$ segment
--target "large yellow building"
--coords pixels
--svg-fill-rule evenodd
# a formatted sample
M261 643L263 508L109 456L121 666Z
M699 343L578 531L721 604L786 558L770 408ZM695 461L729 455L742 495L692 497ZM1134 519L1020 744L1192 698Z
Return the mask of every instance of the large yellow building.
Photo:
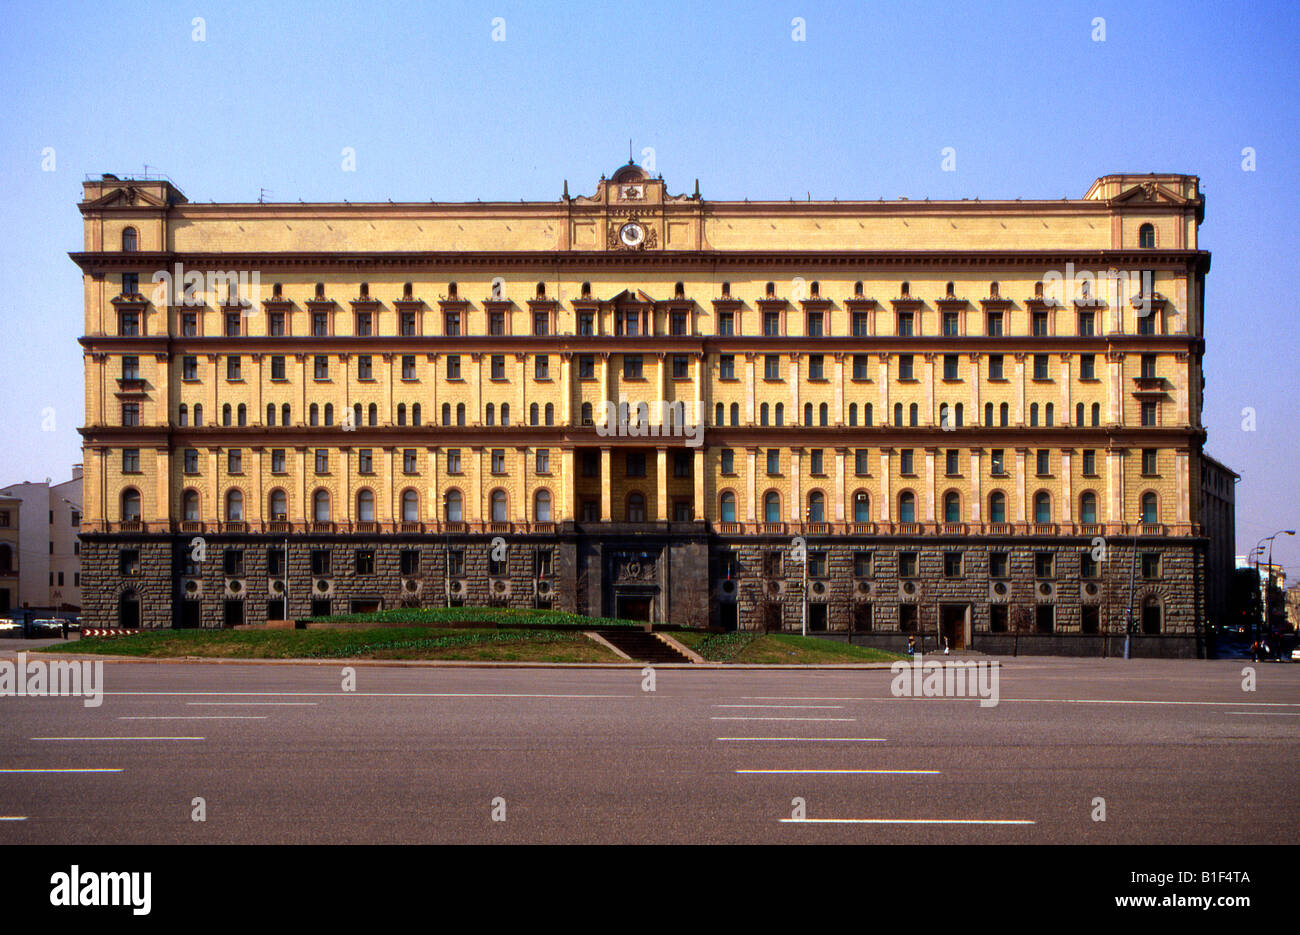
M1200 524L1203 284L1210 257L1196 243L1204 208L1196 177L1166 174L1101 177L1076 201L715 202L667 192L663 181L628 163L586 195L535 203L193 204L166 180L105 177L84 184L85 250L72 255L84 273L86 406L83 556L87 625L208 626L402 604L501 603L706 625L842 631L861 641L898 646L909 634L995 650L1009 640L1096 652L1132 618L1153 652L1194 653L1204 622L1205 531Z

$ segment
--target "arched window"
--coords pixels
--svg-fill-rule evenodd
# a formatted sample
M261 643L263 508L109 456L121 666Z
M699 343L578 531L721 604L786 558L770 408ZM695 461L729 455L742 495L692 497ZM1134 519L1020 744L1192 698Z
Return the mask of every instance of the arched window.
M289 426L291 423L291 408L289 403L284 403L281 408L281 426Z
M1149 223L1144 223L1139 229L1139 248L1155 248L1155 229L1153 225Z
M865 403L863 409L863 425L866 427L872 427L873 423L873 407L871 403Z
M720 426L725 424L724 422L725 408L723 403L720 402L715 405L715 415L714 424Z
M324 407L324 426L332 426L334 423L334 408L332 403L326 403Z
M551 403L546 403L544 411L544 421L546 426L552 426L554 423L554 405Z
M203 424L203 409L202 404L196 403L194 406L194 425L200 428Z
M581 409L581 421L583 425L593 425L593 408L591 402L583 402Z
M1007 521L1006 516L1006 504L1005 495L1000 491L992 491L989 496L989 521L993 523L1004 523Z
M274 521L283 521L287 519L287 495L285 491L281 489L277 489L272 491L269 499L270 517Z
M770 491L765 494L764 501L764 518L765 522L773 523L781 521L781 511L780 496L778 492L774 491Z
M190 489L183 492L182 501L182 518L186 521L198 521L200 518L200 505L199 494L194 490Z
M466 425L466 408L464 403L458 403L456 411L457 419L457 426L462 427Z
M403 403L399 403L397 407L397 426L406 426L406 405ZM489 418L488 425L492 424ZM489 412L491 408L489 404Z
M121 521L139 521L141 517L140 506L141 502L140 493L135 488L128 488L121 494Z
M857 403L850 403L848 410L848 427L857 427Z
M1141 522L1152 524L1158 522L1158 510L1157 497L1154 492L1145 492L1141 498Z
M508 522L508 504L506 492L502 490L498 489L492 492L490 496L490 511L491 521L500 523Z
M804 408L804 425L811 427L814 424L813 419L813 413L814 411L812 403L805 403Z
M1143 598L1141 613L1141 626L1143 635L1157 635L1161 632L1162 610L1158 597L1152 593Z
M444 403L442 406L442 426L451 426L451 408L450 403Z
M1038 426L1039 422L1039 407L1037 402L1031 403L1030 410L1030 417L1029 424L1032 428Z
M368 425L374 427L378 425L377 412L377 404L371 402L368 407Z
M901 428L904 424L903 412L904 412L902 403L895 403L894 408L894 425Z
M779 427L784 425L784 404L778 402L774 408L774 424Z
M240 403L237 408L237 425L243 427L247 425L247 413L246 404Z
M275 425L276 415L276 409L274 403L268 403L266 410L266 425L272 427Z
M135 252L138 247L138 235L135 227L125 227L122 232L122 236L121 240L123 252Z
M241 490L237 489L231 489L226 493L225 508L225 517L227 521L235 522L239 522L243 520L243 494Z
M909 407L909 426L914 427L919 425L919 407L917 403L912 403Z
M540 489L535 493L534 510L534 521L542 523L547 523L552 521L552 502L550 490L544 489Z
M1049 402L1045 404L1045 409L1044 414L1046 427L1054 427L1054 404Z
M313 517L315 522L325 523L330 522L331 512L330 494L327 490L319 489L313 494Z
M955 491L949 491L944 498L944 512L945 522L950 523L957 523L961 521L961 502L960 495Z
M829 411L827 403L821 403L819 407L819 425L823 427L828 426L828 421Z
M1082 428L1085 424L1085 404L1081 402L1076 404L1076 425Z
M179 405L178 414L178 425L182 427L188 426L188 406L183 403Z
M1097 499L1095 494L1091 492L1084 492L1080 498L1080 522L1087 524L1093 524L1097 523Z
M412 426L420 426L422 421L421 404L417 402L412 405Z
M964 423L964 407L962 403L957 403L955 406L955 423L956 427L963 427Z
M994 427L994 407L993 403L989 402L984 405L984 423L986 427Z
M627 514L627 521L633 523L641 523L645 522L646 515L645 508L645 499L644 495L638 492L633 492L628 495L626 508Z
M899 496L899 521L905 523L913 523L916 521L915 516L915 496L909 491L904 491Z
M823 493L819 491L811 491L808 496L808 522L817 523L825 522L825 498Z
M453 488L444 495L444 521L451 523L458 523L463 521L463 502L461 492Z
M538 426L540 417L540 408L539 404L534 402L529 407L529 426Z
M1051 496L1046 491L1040 491L1034 495L1034 515L1036 523L1051 523Z
M765 402L760 405L760 418L759 422L760 426L767 426L769 423L769 405Z
M1093 403L1091 407L1091 424L1094 428L1100 426L1100 403Z
M853 500L853 516L854 522L870 522L870 497L868 492L864 490L859 490L854 493Z
M373 491L363 488L357 493L357 518L359 522L363 522L370 523L375 521L375 501Z
M732 403L730 407L730 422L732 426L737 426L741 423L739 417L740 411L738 403Z
M222 411L222 425L228 427L232 425L232 405L228 404L223 404Z
M736 497L734 493L730 491L724 491L720 497L720 521L725 522L732 523L736 522Z
M420 518L419 494L413 489L407 489L403 491L401 500L402 518L402 522L418 522Z
M1009 403L1000 403L999 412L1000 427L1007 427L1009 424Z
M353 427L359 427L363 425L362 416L362 412L363 412L361 403L355 403L353 409Z

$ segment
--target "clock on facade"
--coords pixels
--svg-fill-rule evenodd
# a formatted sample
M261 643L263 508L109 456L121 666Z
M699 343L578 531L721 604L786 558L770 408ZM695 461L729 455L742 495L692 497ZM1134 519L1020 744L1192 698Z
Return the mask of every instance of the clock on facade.
M644 241L645 235L645 230L638 224L633 222L625 224L620 228L619 235L620 239L625 246L634 247L638 246Z

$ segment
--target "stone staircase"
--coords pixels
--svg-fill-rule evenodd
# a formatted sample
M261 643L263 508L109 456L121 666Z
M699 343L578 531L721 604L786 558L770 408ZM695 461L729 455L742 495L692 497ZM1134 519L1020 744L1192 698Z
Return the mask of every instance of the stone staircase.
M692 660L661 640L652 632L640 629L621 628L598 630L600 636L626 654L634 660L654 664L676 663L691 664Z

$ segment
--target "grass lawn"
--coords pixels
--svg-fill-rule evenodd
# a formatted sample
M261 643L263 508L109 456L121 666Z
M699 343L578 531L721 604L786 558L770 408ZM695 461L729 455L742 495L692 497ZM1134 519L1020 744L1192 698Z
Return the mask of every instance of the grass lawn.
M180 657L270 659L299 658L416 659L483 661L611 662L623 661L609 650L576 631L470 629L386 628L378 629L320 630L163 630L122 637L85 638L48 647L42 651L152 657Z
M694 632L676 632L669 634L710 662L765 664L822 664L888 662L908 658L902 655L871 648L789 634L765 634L753 632L736 632L721 634Z
M371 623L382 626L423 626L443 624L487 625L491 624L528 627L579 626L590 629L627 626L632 627L644 626L644 622L600 617L588 617L573 613L551 610L469 606L465 607L393 608L370 613L346 614L309 618L314 622L343 623Z

